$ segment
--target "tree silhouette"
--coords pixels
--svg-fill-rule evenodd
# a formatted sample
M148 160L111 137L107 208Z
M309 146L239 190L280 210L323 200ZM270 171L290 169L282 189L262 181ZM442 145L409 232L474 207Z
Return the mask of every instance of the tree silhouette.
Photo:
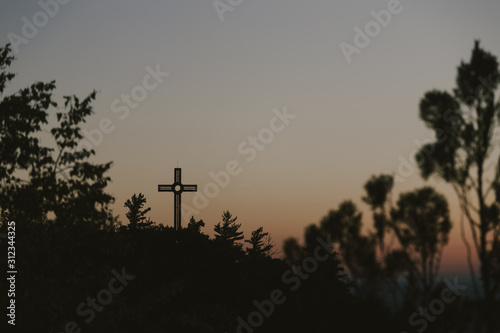
M405 302L415 304L418 299L425 299L432 292L439 270L442 252L448 241L448 237L451 227L448 204L444 196L436 192L433 188L427 187L410 192L401 194L397 203L397 207L394 207L391 201L394 179L393 175L383 175L373 176L365 183L366 196L362 200L370 205L373 215L376 238L382 254L384 274L389 279L394 290L405 296ZM398 281L400 277L405 275L407 281L406 290L402 290ZM392 235L389 250L385 247L387 234ZM397 239L399 248L393 250L392 246Z
M442 252L449 239L449 234L451 227L448 204L444 196L438 193L432 187L425 187L414 191L401 194L396 206L391 212L392 219L391 225L401 245L407 253L407 257L400 257L399 260L410 258L416 262L416 267L420 267L418 274L418 280L425 295L430 295L438 274L441 261ZM394 256L393 260L398 257Z
M433 291L440 265L443 248L447 243L451 225L447 201L444 197L429 187L402 194L395 208L391 202L393 183L393 175L383 175L373 176L364 184L366 195L362 198L370 207L373 213L374 231L369 230L366 235L362 234L362 214L351 200L343 201L336 210L332 210L320 222L321 229L333 242L337 242L341 257L353 281L353 286L359 295L371 299L387 299L385 293L391 293L393 306L397 306L402 301L405 307L414 307ZM315 225L308 227L306 233L315 234ZM401 277L405 277L407 284L401 284ZM390 242L388 242L386 235L390 235Z
M264 243L264 240L269 236L269 232L263 232L263 227L259 227L256 231L252 231L252 235L250 239L244 241L252 246L246 250L251 257L260 257L269 255L269 254L273 247L271 243Z
M196 221L193 216L192 216L188 224L187 229L193 231L200 233L201 233L201 228L205 226L205 222L202 220Z
M237 217L233 218L231 213L229 211L225 211L222 215L222 221L215 225L214 230L216 232L215 237L216 240L221 240L226 242L237 247L242 247L242 245L235 243L244 238L242 231L238 231L242 224L236 224Z
M499 103L495 101L495 91L498 86L500 75L497 58L479 46L479 41L476 41L469 62L461 62L457 69L456 87L451 94L445 91L432 90L426 93L420 102L420 117L428 128L435 132L436 141L425 145L419 151L417 161L422 175L425 179L435 175L451 184L458 197L461 209L469 223L473 243L481 265L480 269L483 282L483 292L486 299L491 300L499 289L500 279L492 280L498 273L498 266L494 265L495 257L498 252L500 233L499 213L500 191L500 165L493 155L495 146L493 139L493 132L498 127ZM488 170L488 163L497 163L492 170ZM474 271L469 259L469 265L474 283ZM495 194L493 199L488 195Z
M378 176L373 176L365 183L364 187L367 195L361 199L369 205L370 205L373 213L374 226L376 230L376 236L378 243L383 255L385 255L385 235L388 227L391 202L390 204L390 197L393 186L393 176L389 175L380 175Z
M290 264L294 264L299 262L305 258L305 253L303 249L299 244L298 240L295 238L292 237L285 239L283 243L283 249L285 260Z
M319 225L311 224L305 228L304 237L304 246L301 246L295 238L289 238L285 240L283 248L286 260L293 269L306 279L301 286L297 296L293 295L296 301L295 307L302 310L296 316L313 320L315 324L310 324L306 327L300 324L300 320L291 315L290 320L293 324L292 331L299 332L305 331L314 332L338 331L340 327L355 332L362 332L368 330L375 325L385 331L395 331L396 325L394 321L385 322L384 318L388 318L388 311L384 304L377 296L384 291L378 289L380 280L380 269L371 270L369 268L378 267L373 249L374 237L365 237L359 234L361 215L352 202L346 200L335 210L330 211L328 215L322 219ZM307 275L303 275L303 270L305 263L317 257L318 249L324 249L326 244L331 245L337 243L341 255L342 265L337 251L330 252L330 257L318 264L316 270L309 270ZM344 271L343 265L347 266L350 275L355 280L353 284L345 280L347 275ZM349 308L351 304L355 304L355 310L351 314L344 311ZM355 290L355 297L351 294L343 294L353 286ZM350 232L357 232L357 235L350 235ZM362 316L362 321L358 320Z
M95 154L94 150L80 144L83 137L80 127L93 112L91 104L96 95L95 91L82 100L75 96L65 96L64 111L55 113L57 124L47 131L50 110L58 106L52 95L55 88L55 81L47 83L38 82L9 96L3 96L4 88L15 76L6 70L13 60L10 47L9 45L0 50L0 93L2 97L0 104L0 187L1 217L2 221L13 220L21 221L25 224L47 221L76 224L82 222L103 226L112 224L114 220L109 207L114 197L104 192L110 178L105 175L112 163L94 164L89 162L89 158ZM49 132L54 142L47 145L42 144L41 139L43 132Z
M132 197L125 202L124 207L126 207L130 210L125 214L129 221L129 228L133 230L138 229L146 228L152 225L154 223L148 218L146 218L146 214L152 209L150 207L143 209L144 205L146 202L145 196L140 192L138 196L134 193Z
M362 214L357 207L352 201L347 200L342 202L336 210L331 210L320 222L321 229L332 241L338 243L341 259L348 269L348 272L353 280L354 287L359 295L365 295L368 297L373 297L380 292L380 283L381 269L380 264L377 260L377 253L376 249L377 243L375 237L370 235L366 236L361 234L362 218Z

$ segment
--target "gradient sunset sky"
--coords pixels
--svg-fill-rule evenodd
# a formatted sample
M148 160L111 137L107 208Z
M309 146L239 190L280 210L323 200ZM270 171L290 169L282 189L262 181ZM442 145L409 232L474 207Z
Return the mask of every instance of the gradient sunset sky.
M482 47L500 57L500 1L459 1L401 0L398 14L392 15L390 22L348 63L339 45L343 42L354 45L355 27L364 30L366 24L374 19L371 12L387 9L389 1L245 0L224 13L222 22L212 0L152 1L121 1L73 0L65 4L24 44L20 44L12 70L18 75L6 92L10 93L35 81L57 80L57 96L76 94L83 97L94 89L99 90L94 114L85 127L87 131L95 130L106 117L114 130L103 134L102 143L96 146L98 162L113 161L109 191L117 198L113 211L126 221L123 203L134 193L144 192L152 209L150 215L155 222L173 225L173 194L157 192L157 185L173 183L173 168L182 166L184 183L198 184L200 192L212 179L209 173L224 170L228 161L237 160L242 170L195 217L206 222L205 232L211 234L223 211L230 210L243 225L246 237L260 225L270 233L280 248L285 238L293 236L302 240L304 228L311 223L316 223L344 199L352 199L364 213L364 223L371 224L371 214L361 198L364 194L363 185L372 174L397 173L402 159L408 160L422 142L434 136L418 118L418 103L424 92L435 88L450 90L454 85L456 69L462 59L468 61L475 39L480 39ZM442 269L451 272L464 270L465 254L459 235L457 201L449 185L437 181L423 182L415 168L395 188L395 194L431 184L446 195L451 206L454 225L450 245L446 248ZM2 46L9 41L9 32L22 36L23 25L42 10L37 1L21 0L2 5L0 25ZM297 116L250 161L237 150L241 144L268 126L275 112L285 110ZM116 108L125 106L121 96L143 84L148 68L170 73L127 115ZM183 194L183 202L192 206L193 193Z

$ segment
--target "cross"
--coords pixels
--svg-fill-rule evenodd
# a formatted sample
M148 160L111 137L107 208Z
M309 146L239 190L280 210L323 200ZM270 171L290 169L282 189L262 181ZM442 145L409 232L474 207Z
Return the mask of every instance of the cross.
M181 227L181 192L197 192L197 185L183 185L181 182L181 168L174 168L174 183L171 185L158 185L158 192L174 192L174 226L175 230L179 230Z

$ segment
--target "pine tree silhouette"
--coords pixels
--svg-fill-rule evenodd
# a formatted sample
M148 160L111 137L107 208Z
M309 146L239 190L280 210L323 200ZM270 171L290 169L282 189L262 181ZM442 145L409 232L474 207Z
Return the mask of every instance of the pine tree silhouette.
M150 207L143 209L146 202L145 196L140 192L138 196L134 193L132 197L125 202L124 207L126 207L130 210L125 214L129 221L129 229L134 230L139 229L146 228L152 225L154 223L150 219L145 216L151 209Z
M201 228L205 226L205 222L202 220L196 221L193 216L192 216L188 224L187 229L193 231L197 231L195 232L201 233Z
M244 240L252 246L246 250L251 257L260 257L269 255L269 254L273 247L273 245L268 242L264 244L264 240L269 236L269 232L263 232L263 227L259 227L257 230L253 231L250 240Z
M227 242L232 245L238 247L242 247L242 245L235 243L244 238L242 231L238 231L242 224L236 224L237 217L233 218L231 213L229 211L225 211L222 215L222 221L215 225L214 230L216 232L215 237L216 240L221 240Z

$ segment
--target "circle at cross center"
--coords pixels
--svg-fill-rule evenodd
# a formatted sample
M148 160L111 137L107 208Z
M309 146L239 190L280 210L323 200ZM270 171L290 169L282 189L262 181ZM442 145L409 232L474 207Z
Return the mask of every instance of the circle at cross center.
M180 185L176 185L174 188L175 191L177 192L181 191L181 186Z

